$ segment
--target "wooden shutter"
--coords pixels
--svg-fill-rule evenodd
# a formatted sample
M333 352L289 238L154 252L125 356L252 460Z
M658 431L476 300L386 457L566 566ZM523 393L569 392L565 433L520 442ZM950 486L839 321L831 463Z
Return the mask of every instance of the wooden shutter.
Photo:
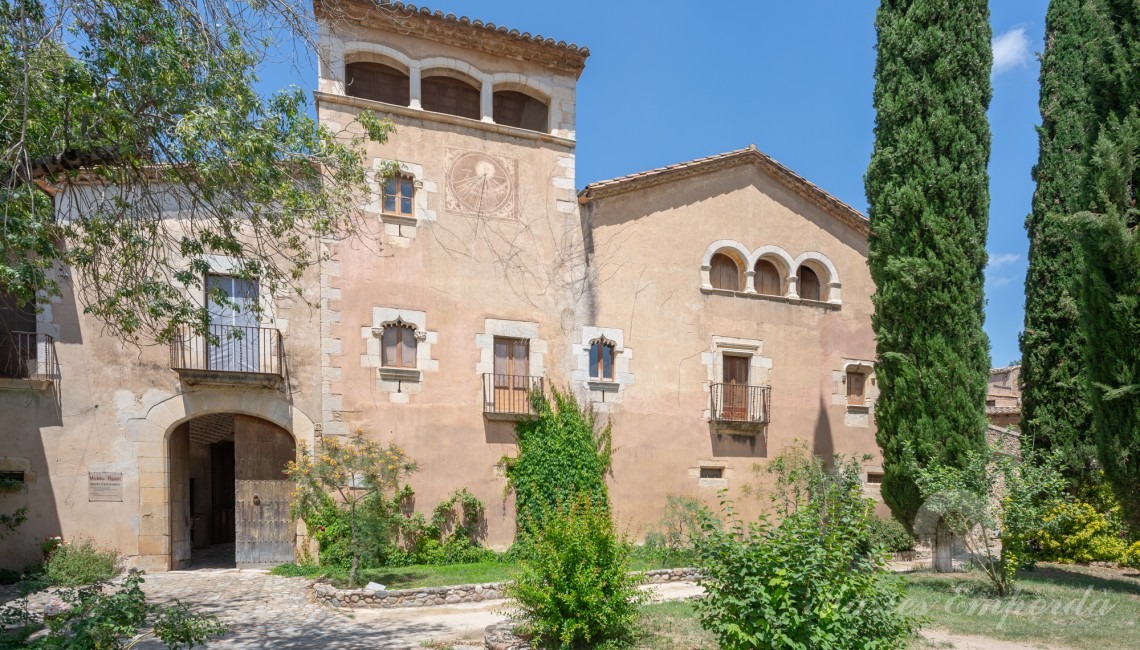
M346 95L403 106L410 105L410 81L409 76L394 68L381 64L368 62L346 64Z
M727 420L734 421L744 421L748 419L748 392L750 357L724 355L723 360L723 392L722 417Z
M724 254L718 253L712 257L711 261L710 278L710 283L714 288L735 291L740 291L740 273L739 268L734 260L730 257Z
M778 270L774 264L766 260L759 260L756 265L755 272L755 281L756 289L759 294L776 296L783 295L783 290Z
M847 374L847 390L848 404L860 406L865 404L865 388L866 374L855 371L849 371Z
M798 293L801 299L818 301L821 300L821 288L820 281L816 273L806 266L801 266L798 273L799 280L798 285Z
M398 328L401 334L400 356L401 362L401 366L407 368L416 368L417 346L417 342L415 336L415 330L407 326Z
M481 91L466 82L448 77L436 76L421 79L421 101L423 109L435 112L445 113L473 119L481 119Z

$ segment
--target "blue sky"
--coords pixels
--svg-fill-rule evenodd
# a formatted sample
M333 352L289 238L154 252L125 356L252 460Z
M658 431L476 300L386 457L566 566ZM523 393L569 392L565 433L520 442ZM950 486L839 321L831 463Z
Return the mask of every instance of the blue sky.
M873 145L874 17L878 2L820 0L731 2L702 6L687 0L538 2L533 0L434 0L427 6L590 47L591 55L578 87L577 126L578 143L577 173L578 185L742 147L751 143L841 199L866 212L863 177ZM993 135L986 323L995 367L1020 358L1017 338L1022 326L1027 242L1023 225L1034 188L1029 174L1037 156L1038 51L1042 48L1046 0L1003 0L991 4L995 46L994 99L989 110ZM286 74L267 73L266 84L295 83L307 89L315 88L315 71L302 65Z

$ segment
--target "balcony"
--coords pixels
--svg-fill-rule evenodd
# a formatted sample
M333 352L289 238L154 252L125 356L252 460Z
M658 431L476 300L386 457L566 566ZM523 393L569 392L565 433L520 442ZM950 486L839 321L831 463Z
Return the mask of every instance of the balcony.
M535 414L531 404L531 394L536 391L542 395L544 388L544 378L538 377L488 373L483 375L483 391L484 413L488 420L515 420Z
M711 387L711 412L714 423L725 428L733 428L745 430L756 430L761 429L770 422L770 386L751 386L734 384L714 383Z
M60 375L55 352L54 340L50 335L39 333L14 331L0 333L0 389L33 390L44 390Z
M284 377L284 352L281 333L277 329L271 328L224 325L210 325L205 334L195 334L187 329L179 333L170 344L170 367L178 373L186 384L217 384L277 387Z

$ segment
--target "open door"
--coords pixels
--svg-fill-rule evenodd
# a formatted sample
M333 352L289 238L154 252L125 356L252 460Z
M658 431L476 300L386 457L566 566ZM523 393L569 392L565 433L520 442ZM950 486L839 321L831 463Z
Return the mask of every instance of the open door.
M213 370L232 372L260 372L260 350L261 352L259 321L255 308L258 301L258 283L254 280L221 275L208 275L206 281L209 297L209 314L210 320L208 344L208 367ZM216 292L226 297L224 304L215 300Z
M290 514L290 501L294 485L284 474L285 465L295 458L295 445L291 434L274 424L250 416L234 415L235 514L236 562L238 568L267 568L294 560L295 538L295 525Z
M748 391L750 358L738 356L724 355L723 360L723 379L724 383L723 416L725 420L740 422L748 420Z

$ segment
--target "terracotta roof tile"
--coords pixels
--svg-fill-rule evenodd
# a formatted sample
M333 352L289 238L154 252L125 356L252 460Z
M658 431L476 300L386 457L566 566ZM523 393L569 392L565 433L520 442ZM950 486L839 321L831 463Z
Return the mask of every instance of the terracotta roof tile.
M388 8L408 16L418 14L444 20L460 25L473 27L513 37L519 40L550 46L589 55L588 48L564 41L551 39L538 34L532 35L528 32L523 32L500 25L450 13L445 13L438 10L434 11L427 7L391 0L376 0L376 4L383 8Z

